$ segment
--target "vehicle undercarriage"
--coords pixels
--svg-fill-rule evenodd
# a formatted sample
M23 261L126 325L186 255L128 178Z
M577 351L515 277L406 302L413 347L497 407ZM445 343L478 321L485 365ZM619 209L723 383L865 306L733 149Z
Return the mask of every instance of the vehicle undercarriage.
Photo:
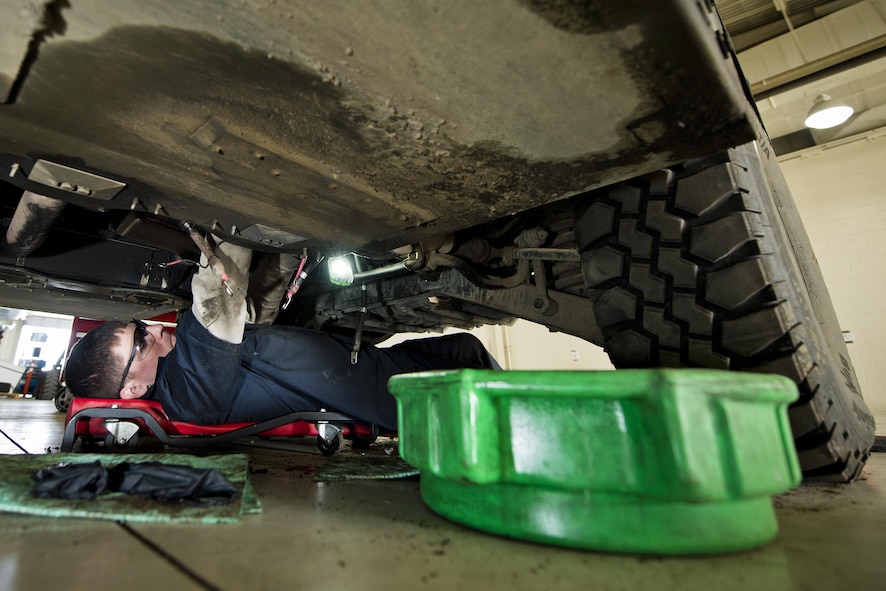
M5 240L0 258L0 297L3 305L109 318L147 317L188 307L189 280L199 253L182 224L267 255L286 253L302 257L312 270L277 321L349 333L367 342L393 334L529 320L605 347L616 367L684 366L781 373L795 379L802 395L790 412L800 458L807 476L841 480L858 477L873 439L873 419L865 406L820 272L713 3L687 0L593 4L498 0L480 3L197 2L49 1L42 11L21 11L0 27L0 34L21 37L20 53L0 59L0 191ZM324 261L349 256L355 274L350 286L332 284Z

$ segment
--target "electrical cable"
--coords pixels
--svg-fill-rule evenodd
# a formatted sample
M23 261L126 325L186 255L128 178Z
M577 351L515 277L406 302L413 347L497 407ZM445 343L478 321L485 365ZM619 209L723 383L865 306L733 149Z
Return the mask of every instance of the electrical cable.
M24 448L18 443L9 436L4 430L0 429L0 434L1 434L5 437L14 445L20 449L24 454L31 455L31 453Z

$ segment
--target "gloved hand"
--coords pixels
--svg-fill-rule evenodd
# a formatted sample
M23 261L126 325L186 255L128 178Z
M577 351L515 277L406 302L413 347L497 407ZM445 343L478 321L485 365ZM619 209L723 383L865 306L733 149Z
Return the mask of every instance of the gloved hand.
M244 327L247 317L246 297L248 286L248 273L252 255L252 250L223 241L214 251L223 264L228 276L227 286L233 291L233 295L229 294L219 276L207 266L208 262L205 256L201 255L201 267L192 280L193 312L198 321L215 336L230 343L241 343L243 339Z
M272 324L280 310L281 300L295 271L297 270L300 260L299 256L283 253L264 254L259 266L250 274L247 301L247 322L254 324Z

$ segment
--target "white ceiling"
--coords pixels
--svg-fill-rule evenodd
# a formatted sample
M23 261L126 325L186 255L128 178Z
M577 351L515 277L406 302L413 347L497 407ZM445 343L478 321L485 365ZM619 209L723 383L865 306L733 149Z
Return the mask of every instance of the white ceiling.
M886 0L718 0L716 4L730 34L764 122L779 154L850 136L886 126ZM834 129L814 132L805 128L803 121L816 96L822 92L855 108L855 114L848 122Z

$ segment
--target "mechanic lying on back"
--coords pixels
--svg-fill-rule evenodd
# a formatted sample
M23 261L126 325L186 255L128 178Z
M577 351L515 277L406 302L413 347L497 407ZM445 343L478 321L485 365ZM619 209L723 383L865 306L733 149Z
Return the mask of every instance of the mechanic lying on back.
M478 339L466 333L408 341L386 349L364 344L355 365L349 357L354 339L306 329L270 325L291 275L293 256L267 257L253 274L253 289L246 291L252 251L224 242L216 250L229 275L227 284L235 294L230 296L219 276L206 265L206 257L192 281L193 306L183 316L174 336L160 325L146 325L138 321L105 323L88 332L74 348L66 367L66 385L75 396L130 399L141 398L158 400L171 419L202 424L261 421L279 417L292 412L325 410L341 412L385 429L397 429L397 403L387 389L387 380L395 374L426 370L469 368L500 368ZM265 291L253 295L257 282Z

